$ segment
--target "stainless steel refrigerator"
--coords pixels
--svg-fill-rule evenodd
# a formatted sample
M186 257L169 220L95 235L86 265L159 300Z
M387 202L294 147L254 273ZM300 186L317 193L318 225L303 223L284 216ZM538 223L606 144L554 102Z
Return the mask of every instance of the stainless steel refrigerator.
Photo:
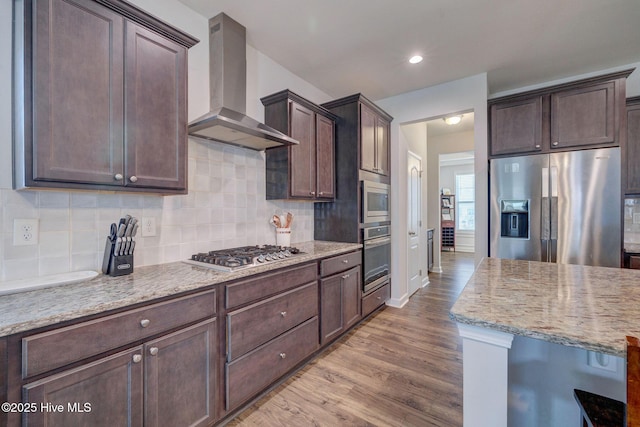
M520 259L568 264L620 267L621 239L620 148L606 148L526 156L492 159L490 166L490 256L499 258Z

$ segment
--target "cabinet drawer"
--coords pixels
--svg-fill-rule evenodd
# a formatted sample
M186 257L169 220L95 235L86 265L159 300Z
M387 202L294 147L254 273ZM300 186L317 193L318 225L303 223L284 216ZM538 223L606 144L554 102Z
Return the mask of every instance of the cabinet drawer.
M290 331L271 341L231 363L226 364L226 398L227 410L231 410L244 402L267 387L274 381L285 374L317 349L319 338L318 318L314 317Z
M262 275L226 286L225 305L228 310L241 305L259 300L313 281L317 280L317 264L313 263L288 269L280 272Z
M390 284L388 281L387 283L362 299L362 317L366 316L372 312L390 298Z
M212 290L200 294L187 296L173 300L121 313L26 337L22 339L23 357L22 374L24 378L42 373L107 351L150 336L208 317L216 314L216 291Z
M227 357L229 361L236 359L242 355L308 319L318 315L318 294L317 281L302 287L241 309L227 315L228 341L228 350Z
M361 264L362 260L362 255L361 251L357 251L325 259L321 261L321 276L324 277L346 270Z

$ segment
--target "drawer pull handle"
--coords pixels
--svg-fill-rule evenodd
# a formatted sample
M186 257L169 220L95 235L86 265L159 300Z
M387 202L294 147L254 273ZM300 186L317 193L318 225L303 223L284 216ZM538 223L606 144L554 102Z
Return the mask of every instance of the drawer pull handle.
M156 347L152 347L149 349L149 353L153 356L154 356L158 354L158 350L160 350Z
M344 259L342 262L345 264L348 264L349 260L348 262L348 259Z
M281 311L283 312L280 312L281 317L284 317L282 318L286 317L287 313L286 311Z
M133 362L136 363L140 363L142 360L142 355L138 354L134 354L133 357Z
M285 359L286 357L286 353L283 352L279 354L279 355L281 359Z
M348 279L350 276L350 274L346 274L342 276L342 279Z
M149 326L150 324L150 320L146 319L144 319L140 321L140 323L141 327L145 328Z

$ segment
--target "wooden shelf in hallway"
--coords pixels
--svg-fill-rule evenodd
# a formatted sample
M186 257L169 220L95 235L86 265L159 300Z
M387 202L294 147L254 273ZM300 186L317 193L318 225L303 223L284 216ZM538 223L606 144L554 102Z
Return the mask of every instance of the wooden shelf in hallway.
M415 293L403 309L387 307L364 322L338 341L310 363L227 424L231 426L434 426L453 427L462 425L462 348L455 323L449 319L448 312L473 271L474 255L468 253L442 253L442 274L430 273L430 285Z

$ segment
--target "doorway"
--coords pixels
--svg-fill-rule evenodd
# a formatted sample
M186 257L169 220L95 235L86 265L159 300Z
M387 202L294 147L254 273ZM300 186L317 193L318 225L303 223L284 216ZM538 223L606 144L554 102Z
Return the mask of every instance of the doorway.
M427 228L434 228L434 265L431 271L442 272L441 252L443 249L452 253L473 253L475 249L475 189L469 192L468 182L470 177L475 185L475 157L474 112L469 112L455 113L461 116L460 123L449 126L444 119L449 116L440 117L426 121L427 133L427 203ZM447 235L449 246L453 237L453 246L443 247L443 213L441 196L445 191L454 197L449 197L450 207L447 226L453 226L444 233L453 233L453 236Z

